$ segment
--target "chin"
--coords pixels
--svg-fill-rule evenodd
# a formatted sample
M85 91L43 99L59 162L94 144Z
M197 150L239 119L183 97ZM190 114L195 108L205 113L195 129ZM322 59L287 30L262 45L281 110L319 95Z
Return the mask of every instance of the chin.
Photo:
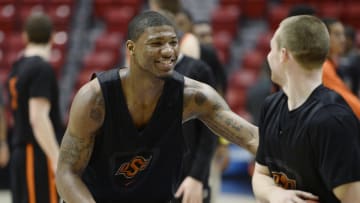
M171 78L172 74L173 76L174 71L172 70L169 71L164 73L159 74L158 77L158 78L163 79Z

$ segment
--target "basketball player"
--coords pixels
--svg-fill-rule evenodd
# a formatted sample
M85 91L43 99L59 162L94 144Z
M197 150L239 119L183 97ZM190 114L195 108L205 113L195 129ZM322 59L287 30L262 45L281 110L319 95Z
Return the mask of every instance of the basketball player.
M272 81L279 85L282 90L268 97L265 101L260 119L260 143L256 158L255 172L253 178L253 189L256 197L260 202L281 203L289 202L296 203L304 203L311 200L323 203L360 202L360 128L359 123L355 115L341 96L322 85L322 65L327 56L329 48L329 34L323 22L314 16L306 15L301 15L287 18L281 22L271 41L271 50L267 57L270 67Z
M114 69L96 75L95 79L84 85L75 96L70 112L69 123L61 147L57 175L57 184L59 192L64 200L68 203L89 202L154 202L158 203L170 202L179 185L184 145L184 139L181 131L182 123L194 118L198 118L217 134L222 136L254 153L256 152L258 141L257 127L233 113L221 97L209 86L183 76L174 71L174 67L178 54L178 41L174 27L170 21L158 13L150 10L139 15L132 20L129 25L128 41L126 45L130 55L130 68Z
M11 177L11 186L12 198L14 203L54 203L59 201L56 193L54 172L55 172L59 154L59 146L58 142L62 134L62 125L59 110L57 81L54 71L48 61L50 56L51 47L52 23L49 17L43 14L37 13L29 17L26 22L24 33L26 44L23 57L16 61L12 68L9 78L8 85L14 118L14 130L12 140L12 144L13 148L10 165Z

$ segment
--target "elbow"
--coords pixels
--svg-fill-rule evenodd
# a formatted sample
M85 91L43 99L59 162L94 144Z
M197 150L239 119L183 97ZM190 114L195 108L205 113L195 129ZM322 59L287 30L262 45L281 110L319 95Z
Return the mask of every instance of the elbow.
M58 167L55 173L55 182L57 190L60 195L62 195L62 190L63 192L62 188L63 184L62 180L63 182L63 173Z
M60 195L61 196L67 193L69 191L66 189L70 187L66 185L69 181L69 177L71 177L71 171L69 170L67 170L61 167L57 167L57 169L55 173L55 182L58 192Z
M60 169L59 168L58 166L57 169L55 173L55 180L56 184L60 189L61 184L62 186L62 182L64 175L64 170Z
M30 124L33 130L34 129L35 129L39 127L40 126L44 125L44 123L48 121L49 118L48 115L44 115L39 113L30 113L29 118Z

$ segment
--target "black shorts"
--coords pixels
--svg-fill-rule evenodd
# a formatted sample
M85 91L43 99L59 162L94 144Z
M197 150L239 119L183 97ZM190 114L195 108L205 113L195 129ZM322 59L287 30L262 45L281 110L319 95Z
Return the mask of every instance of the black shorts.
M27 146L20 146L14 147L11 156L10 168L11 180L11 187L12 199L13 203L58 203L58 197L55 186L55 180L54 175L50 167L49 162L40 147L36 145L30 144L25 145Z

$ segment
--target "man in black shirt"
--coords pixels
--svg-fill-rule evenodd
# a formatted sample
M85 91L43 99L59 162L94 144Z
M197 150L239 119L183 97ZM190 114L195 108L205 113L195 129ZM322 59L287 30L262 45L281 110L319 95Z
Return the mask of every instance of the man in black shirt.
M14 117L14 128L12 138L12 143L13 149L11 159L11 187L13 202L16 203L34 202L39 203L54 203L58 201L55 185L54 173L56 169L59 153L59 143L61 132L61 121L59 112L58 93L58 87L55 74L51 66L48 61L50 56L51 44L52 24L48 16L41 14L34 14L27 19L24 32L27 44L22 57L15 62L10 73L8 83L8 87L10 95L10 103Z
M323 203L360 202L360 130L359 121L341 96L322 85L322 65L328 53L329 47L329 34L325 26L320 19L309 15L300 15L294 17L290 17L281 22L271 41L271 50L267 57L270 67L272 81L279 85L282 90L270 96L265 100L260 119L260 141L257 153L255 170L253 178L253 187L256 198L261 201L274 203L291 202L304 203L311 200Z
M216 147L218 138L199 120L192 120L183 124L183 129L182 129L185 140L186 149L184 154L183 173L183 178L184 180L183 185L187 184L190 188L179 188L178 195L188 199L189 201L195 199L194 197L183 193L187 192L200 194L203 198L203 203L207 203L210 202L210 197L211 189L209 186L209 180L210 166ZM174 70L187 77L210 85L214 88L215 82L213 75L213 73L208 65L200 60L192 58L182 54L180 54ZM199 191L194 191L198 187L192 187L187 181L202 183L203 192Z
M58 190L62 197L67 203L90 202L102 203L107 202L135 202L160 203L169 202L173 197L179 185L184 145L182 133L182 122L197 118L203 122L218 135L223 136L229 140L242 146L255 154L258 142L257 128L231 111L226 103L218 93L208 85L183 76L173 70L178 57L178 40L174 26L168 19L156 12L148 11L138 15L129 23L128 38L126 45L130 55L130 68L113 69L100 74L96 74L96 78L84 85L75 96L70 112L69 123L62 142L56 178Z

